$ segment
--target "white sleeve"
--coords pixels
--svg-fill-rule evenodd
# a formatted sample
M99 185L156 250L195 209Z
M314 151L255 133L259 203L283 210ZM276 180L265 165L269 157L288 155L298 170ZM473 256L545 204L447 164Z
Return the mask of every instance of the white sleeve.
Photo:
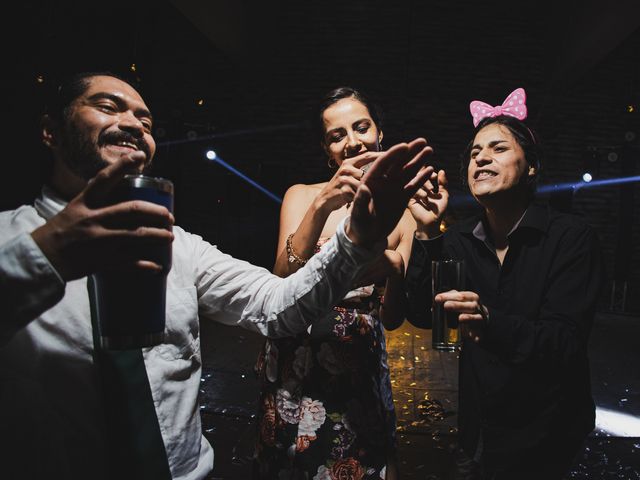
M0 321L0 344L6 343L15 333L61 300L65 290L65 283L36 244L29 233L24 233L17 236L0 246L0 303L2 310Z
M200 254L201 260L210 257L211 261L206 261L197 283L200 313L204 316L229 325L238 325L270 337L292 336L305 330L310 324L325 317L333 306L350 290L358 274L385 251L386 239L369 250L354 245L346 235L344 230L345 218L338 227L337 232L305 266L286 278L281 278L264 269L221 253L211 246L218 253L214 255Z

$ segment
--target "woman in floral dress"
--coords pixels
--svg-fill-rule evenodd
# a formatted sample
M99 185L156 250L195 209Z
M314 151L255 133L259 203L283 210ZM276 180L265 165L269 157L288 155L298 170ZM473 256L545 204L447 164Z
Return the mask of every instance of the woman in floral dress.
M263 382L259 406L259 429L254 476L260 479L308 479L327 480L398 479L395 461L395 416L385 346L384 328L396 329L404 319L404 269L410 253L415 222L407 210L396 228L388 238L388 247L383 258L372 266L327 318L297 337L267 341L256 368ZM368 164L378 157L383 135L377 110L360 92L348 87L341 87L328 93L320 104L318 119L322 146L336 172L328 182L310 185L294 185L286 192L281 210L278 252L274 272L282 276L288 276L302 266L336 231L340 222L350 214L352 200Z

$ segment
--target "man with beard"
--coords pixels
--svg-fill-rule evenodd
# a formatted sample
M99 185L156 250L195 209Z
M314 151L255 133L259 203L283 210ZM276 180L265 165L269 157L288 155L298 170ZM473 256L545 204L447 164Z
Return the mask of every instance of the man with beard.
M386 237L399 220L411 196L433 171L423 163L431 151L422 138L382 152L354 191L353 214L342 223L334 239L295 274L284 279L224 254L197 236L173 226L174 218L166 208L139 200L105 206L105 197L126 173L139 172L150 163L155 151L151 114L139 93L130 84L110 74L91 73L78 75L59 88L55 101L43 121L42 139L53 155L53 171L35 204L0 214L0 370L0 420L3 426L2 470L11 478L155 478L203 479L213 467L213 450L201 434L197 400L201 369L198 328L199 315L229 325L236 324L272 337L298 333L323 316L349 290L360 271L384 252ZM110 465L111 450L119 440L109 435L95 359L86 276L108 268L126 272L142 269L158 271L162 267L145 259L145 250L172 242L173 265L168 275L167 329L172 331L166 343L143 350L146 387L152 397L152 422L159 441L159 453L142 440L131 464Z

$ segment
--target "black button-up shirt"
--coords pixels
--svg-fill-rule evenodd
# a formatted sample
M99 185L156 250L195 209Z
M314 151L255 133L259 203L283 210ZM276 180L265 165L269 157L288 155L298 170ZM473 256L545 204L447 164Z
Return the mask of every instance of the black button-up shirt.
M406 276L409 311L408 318L413 324L426 328L431 327L431 259L465 259L465 290L476 292L489 311L489 318L478 344L465 337L460 357L459 426L461 445L473 456L481 436L484 451L498 453L533 447L559 436L586 436L594 427L595 410L591 395L587 345L604 274L600 246L592 229L578 217L559 213L542 206L531 205L508 237L509 248L501 266L489 236L483 236L484 218L480 216L457 223L436 239L420 241L415 238Z

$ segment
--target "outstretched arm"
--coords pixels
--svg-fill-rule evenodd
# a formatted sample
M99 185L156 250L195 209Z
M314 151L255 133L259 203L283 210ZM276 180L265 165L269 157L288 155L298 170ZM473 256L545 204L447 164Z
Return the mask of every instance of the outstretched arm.
M270 274L264 270L227 257L214 258L209 252L198 257L212 259L208 266L199 262L198 267L203 269L199 275L198 288L202 313L224 323L237 323L270 336L290 336L302 331L315 321L324 317L327 311L342 298L365 268L383 254L387 237L397 223L406 207L408 200L431 172L424 164L431 151L423 139L394 147L380 156L367 173L370 177L370 187L361 183L355 196L353 215L343 221L336 234L319 254L313 256L306 265L293 274L283 279ZM351 226L351 235L347 234L344 226L348 222Z
M318 240L325 224L330 214L352 200L359 185L362 174L360 166L371 162L381 154L378 152L367 152L367 153L345 160L328 183L321 189L317 195L313 196L311 187L303 185L295 185L286 192L280 212L280 225L276 261L273 272L283 278L298 270L313 254ZM293 261L289 261L289 253L287 249L287 241L290 235L290 247L295 255Z
M413 237L415 230L415 222L407 210L398 224L401 237L399 245L393 253L396 259L398 267L394 272L387 276L384 298L381 307L380 314L381 320L386 329L391 330L399 327L403 322L407 313L407 305L404 280L405 276L405 269L409 259Z
M431 328L431 261L441 258L443 243L440 230L441 221L447 209L449 196L445 171L440 170L436 175L435 171L430 177L416 192L409 202L409 209L416 222L416 229L412 245L411 254L408 262L405 283L407 294L407 319L415 326L422 328Z

